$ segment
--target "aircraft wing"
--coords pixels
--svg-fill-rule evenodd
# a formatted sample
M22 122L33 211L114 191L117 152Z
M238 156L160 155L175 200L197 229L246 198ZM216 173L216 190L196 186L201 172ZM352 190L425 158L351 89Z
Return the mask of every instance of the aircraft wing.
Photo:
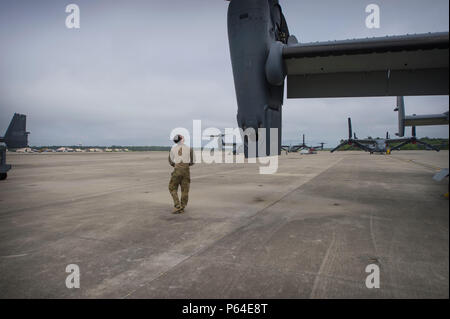
M359 142L359 140L353 140L353 143L358 147L366 151L370 152L371 150L371 148L367 146L366 147L367 142L366 144L364 143Z
M415 115L413 115L405 116L404 121L404 125L407 126L418 126L439 125L448 125L449 123L449 112L445 112L447 113L439 114Z
M396 139L389 139L385 141L389 144L396 143L401 143L406 141L410 141L412 139L410 138L398 138Z
M374 144L376 143L376 139L356 139L355 141L361 144ZM390 143L398 143L406 141L412 139L410 138L398 138L396 139L389 139L385 140L385 142Z
M374 139L354 139L352 140L361 144L375 144L376 142L376 140Z
M449 95L449 33L445 32L409 35L310 43L289 45L283 48L282 55L287 75L287 98L355 97L370 96L426 95Z
M292 152L296 152L303 146L301 145L295 145L291 147L290 150Z

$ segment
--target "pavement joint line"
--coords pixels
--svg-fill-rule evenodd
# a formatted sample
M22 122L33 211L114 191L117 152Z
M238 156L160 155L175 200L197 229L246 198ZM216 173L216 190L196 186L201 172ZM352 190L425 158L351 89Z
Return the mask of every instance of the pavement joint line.
M30 253L24 253L22 254L18 254L10 255L0 256L0 258L10 258L23 257L28 255Z
M345 158L340 158L324 169L314 177L302 183L297 187L293 189L268 205L259 210L252 215L244 219L248 221L240 226L226 234L210 244L202 248L183 259L177 263L173 266L154 278L144 283L139 287L131 291L122 297L122 300L132 295L138 290L156 280L180 266L183 262L191 258L195 257L205 251L209 249L225 238L243 229L249 225L259 214L265 211L298 190L305 184L321 175L342 161Z

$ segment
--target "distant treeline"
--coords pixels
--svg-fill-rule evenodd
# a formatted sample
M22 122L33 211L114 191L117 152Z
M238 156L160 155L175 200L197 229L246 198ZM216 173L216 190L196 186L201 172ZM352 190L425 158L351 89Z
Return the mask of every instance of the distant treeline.
M420 138L419 140L429 144L437 147L441 150L448 150L449 148L449 139L439 138L433 138L423 137L425 138ZM400 150L424 150L428 149L423 145L419 144L412 144L410 143L400 147ZM352 145L345 145L338 150L343 151L357 150L361 151L361 149ZM392 143L394 144L390 144L390 147L400 144L401 143ZM343 142L343 140L340 141Z

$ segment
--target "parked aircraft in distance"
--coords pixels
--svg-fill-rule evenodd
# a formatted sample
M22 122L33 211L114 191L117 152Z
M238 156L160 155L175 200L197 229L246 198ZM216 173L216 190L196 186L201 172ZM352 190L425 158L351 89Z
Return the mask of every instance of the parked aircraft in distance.
M348 118L348 126L349 134L348 139L343 141L337 146L329 152L333 152L346 145L353 145L365 151L370 152L370 154L376 153L385 154L390 154L391 151L400 149L403 146L407 144L421 144L427 147L436 151L440 150L436 147L424 142L416 138L416 129L414 125L412 128L412 137L400 138L391 139L388 132L386 132L386 138L384 139L379 138L373 139L359 139L356 137L356 133L352 132L351 118Z

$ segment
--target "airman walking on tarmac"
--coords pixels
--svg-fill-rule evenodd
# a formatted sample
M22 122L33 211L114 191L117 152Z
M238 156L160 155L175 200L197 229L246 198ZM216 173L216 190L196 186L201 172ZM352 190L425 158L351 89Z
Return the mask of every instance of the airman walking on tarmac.
M184 209L188 202L188 198L190 183L190 166L194 165L194 154L192 149L184 144L184 137L181 135L176 135L173 140L176 144L171 149L168 160L171 166L174 167L169 184L169 191L173 199L174 205L173 213L177 214L184 213ZM178 196L178 187L181 186L181 202Z

